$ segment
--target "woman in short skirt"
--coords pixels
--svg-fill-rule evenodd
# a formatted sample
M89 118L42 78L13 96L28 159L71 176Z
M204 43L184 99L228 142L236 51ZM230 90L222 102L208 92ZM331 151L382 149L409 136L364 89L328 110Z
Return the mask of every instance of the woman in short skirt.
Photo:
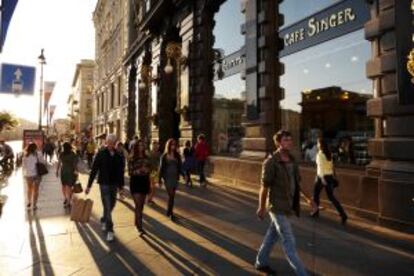
M150 161L145 152L145 146L142 140L138 140L133 146L128 166L130 178L130 192L134 200L135 206L135 224L140 235L145 234L142 223L143 211L145 200L147 195L150 191L150 168L151 166Z

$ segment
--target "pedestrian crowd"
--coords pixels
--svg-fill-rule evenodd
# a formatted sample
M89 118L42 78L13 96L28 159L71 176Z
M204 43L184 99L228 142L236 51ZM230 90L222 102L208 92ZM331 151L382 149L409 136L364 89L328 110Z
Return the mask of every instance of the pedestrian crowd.
M120 143L115 134L107 134L104 143L99 146L91 139L84 141L76 138L66 142L58 141L55 147L49 139L45 144L42 155L34 143L28 144L23 159L23 173L27 183L27 208L36 210L41 178L38 172L38 163L46 164L48 157L50 162L56 149L57 155L56 177L60 177L65 208L70 208L75 184L78 180L81 165L86 158L89 177L84 193L89 194L97 177L103 209L103 214L100 220L102 229L106 234L106 241L113 241L115 237L112 213L117 201L117 193L122 197L126 196L125 181L125 172L129 177L129 192L135 204L134 217L135 225L140 236L146 234L143 224L143 209L146 204L153 205L156 186L164 186L168 196L166 215L174 222L177 218L174 212L175 198L181 176L187 187L193 187L192 173L197 172L201 188L207 185L204 168L209 155L209 147L203 134L198 135L195 145L186 140L181 151L177 140L168 138L162 150L157 140L153 140L148 148L146 141L135 136L131 141ZM274 139L276 151L267 158L263 164L257 213L258 219L263 219L268 212L270 219L270 224L258 252L255 262L255 269L270 274L276 273L269 265L269 258L274 244L280 240L288 262L297 275L309 275L296 250L295 240L290 221L293 215L299 216L301 195L299 165L291 153L293 145L292 136L288 131L282 130L275 134ZM349 218L334 194L334 189L338 186L333 163L332 154L323 138L318 139L315 161L317 169L310 216L316 219L319 215L320 193L324 188L328 197L339 213L343 226Z

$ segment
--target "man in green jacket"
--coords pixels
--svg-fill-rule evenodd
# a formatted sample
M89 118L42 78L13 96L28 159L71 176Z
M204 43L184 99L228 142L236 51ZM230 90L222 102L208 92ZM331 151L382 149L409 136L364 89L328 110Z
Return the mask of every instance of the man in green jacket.
M293 145L292 140L292 135L287 131L282 130L275 134L274 139L277 149L275 153L264 161L263 165L262 174L261 187L259 195L259 206L257 212L257 216L262 220L265 216L266 212L269 211L271 221L268 229L258 253L256 260L255 267L258 271L264 272L270 274L275 274L275 271L268 264L271 251L274 244L279 239L281 239L284 251L289 263L297 275L307 275L306 270L296 251L295 240L288 217L293 214L299 216L300 208L300 188L299 184L300 180L299 169L298 164L290 153ZM268 211L266 208L267 197L269 197L268 204Z

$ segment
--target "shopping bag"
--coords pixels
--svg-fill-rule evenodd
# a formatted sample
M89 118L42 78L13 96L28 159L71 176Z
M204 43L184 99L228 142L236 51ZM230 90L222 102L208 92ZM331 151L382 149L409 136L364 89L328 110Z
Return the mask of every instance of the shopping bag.
M90 217L91 215L93 204L93 200L89 199L75 198L74 197L72 206L70 219L76 222L85 223L89 222Z
M79 222L83 211L84 200L74 197L72 201L71 211L70 216L70 218L72 221Z
M84 200L84 206L82 214L80 220L80 222L85 223L89 222L90 218L92 212L93 202L91 199L88 199Z

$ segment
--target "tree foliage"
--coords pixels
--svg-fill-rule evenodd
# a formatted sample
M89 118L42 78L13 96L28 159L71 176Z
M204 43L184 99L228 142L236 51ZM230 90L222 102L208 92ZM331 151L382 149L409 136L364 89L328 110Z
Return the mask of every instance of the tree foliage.
M2 111L4 112L0 112L0 132L2 132L4 130L10 130L17 126L18 125L18 121L12 114Z

